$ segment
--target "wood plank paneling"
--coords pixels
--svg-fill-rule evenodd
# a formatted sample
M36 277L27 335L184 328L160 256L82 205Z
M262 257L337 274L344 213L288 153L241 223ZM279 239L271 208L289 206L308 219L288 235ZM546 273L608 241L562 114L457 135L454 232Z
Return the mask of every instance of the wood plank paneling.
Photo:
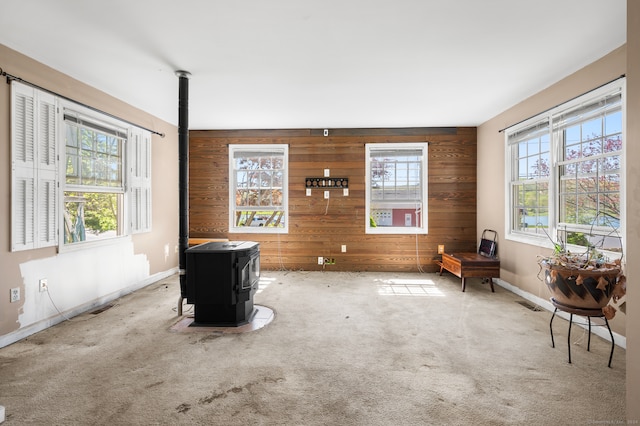
M476 128L407 128L403 129L329 129L329 137L324 137L322 129L234 130L191 131L189 145L189 236L193 238L227 238L231 240L248 240L260 242L262 268L269 269L357 271L415 271L419 269L434 272L440 269L432 262L439 257L436 245L444 244L447 252L476 251ZM428 219L429 233L425 235L365 235L365 143L429 141L428 176ZM289 144L289 234L228 234L229 197L228 176L228 144L264 144ZM305 177L322 177L324 168L330 168L332 177L349 177L349 196L343 196L341 191L331 191L329 202L323 198L321 190L313 191L311 198L305 195ZM333 265L317 265L317 256L336 259ZM340 252L342 244L347 245L347 253Z

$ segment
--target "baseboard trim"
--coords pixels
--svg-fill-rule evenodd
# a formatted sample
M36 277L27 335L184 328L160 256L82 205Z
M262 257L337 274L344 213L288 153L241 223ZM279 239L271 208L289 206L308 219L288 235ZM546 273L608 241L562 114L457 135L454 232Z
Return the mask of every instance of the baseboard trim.
M154 274L141 281L117 291L73 308L49 318L37 322L0 337L0 348L4 347L16 342L36 333L46 329L73 317L96 308L154 283L177 273L179 268L172 268L172 269Z
M499 278L494 280L494 283L540 307L552 313L556 309L549 300L541 298L525 291ZM611 342L611 338L607 330L602 327L592 327L592 333L597 335L607 341ZM614 339L614 343L618 346L626 350L626 337L614 332L613 331ZM559 311L555 315L563 318L568 321L569 319L569 314ZM587 325L573 323L585 329L589 329Z

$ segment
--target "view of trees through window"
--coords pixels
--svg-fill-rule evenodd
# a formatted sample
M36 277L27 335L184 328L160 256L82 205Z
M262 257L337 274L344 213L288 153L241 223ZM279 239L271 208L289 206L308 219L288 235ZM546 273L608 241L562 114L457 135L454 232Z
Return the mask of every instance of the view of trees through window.
M618 232L621 222L621 198L622 154L623 144L621 96L618 92L557 116L537 127L533 126L511 136L515 142L513 151L515 168L512 183L513 229L523 233L546 234L555 224L558 239L567 243L616 251L622 248ZM557 198L549 200L551 179L557 182ZM551 160L554 143L558 146L558 159L555 168ZM549 223L549 208L555 208L556 224Z
M65 155L66 171L63 218L64 232L64 240L66 244L113 237L121 234L122 210L124 189L123 178L123 153L125 133L97 126L85 125L71 121L65 121Z
M234 179L233 222L233 227L251 227L284 229L286 224L285 209L285 163L284 150L280 149L258 151L250 150L244 151L239 148L232 152L233 159L232 165Z
M65 192L64 205L64 243L70 243L84 241L118 235L118 213L121 207L121 198L120 194L106 193L74 192Z

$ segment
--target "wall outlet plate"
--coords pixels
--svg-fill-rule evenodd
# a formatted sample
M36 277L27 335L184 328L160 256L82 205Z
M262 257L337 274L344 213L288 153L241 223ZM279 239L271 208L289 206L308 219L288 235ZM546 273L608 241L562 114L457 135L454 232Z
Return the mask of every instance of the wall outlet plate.
M346 251L347 253L347 246L345 245L341 245L341 252L345 253Z
M47 291L48 287L48 283L47 279L40 279L39 282L39 290L40 292L44 292ZM166 252L165 257L168 256L168 246L166 246Z
M10 303L18 302L20 299L20 288L11 288L10 291Z
M324 199L329 199L330 195L329 196L330 192L328 191L324 191Z
M323 265L324 263L324 257L318 257L317 259L318 265Z
M437 253L439 254L443 254L444 252L444 245L438 245L437 249Z

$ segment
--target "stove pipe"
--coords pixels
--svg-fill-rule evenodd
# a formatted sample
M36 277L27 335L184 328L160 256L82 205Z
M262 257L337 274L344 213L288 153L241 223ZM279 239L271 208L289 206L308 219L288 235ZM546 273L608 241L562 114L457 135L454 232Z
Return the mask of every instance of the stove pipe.
M180 288L181 294L179 304L179 311L181 311L182 301L186 296L186 254L185 252L188 247L188 220L189 206L188 187L189 135L188 112L188 81L191 74L186 71L175 71L179 79L178 141L179 143L179 270Z

